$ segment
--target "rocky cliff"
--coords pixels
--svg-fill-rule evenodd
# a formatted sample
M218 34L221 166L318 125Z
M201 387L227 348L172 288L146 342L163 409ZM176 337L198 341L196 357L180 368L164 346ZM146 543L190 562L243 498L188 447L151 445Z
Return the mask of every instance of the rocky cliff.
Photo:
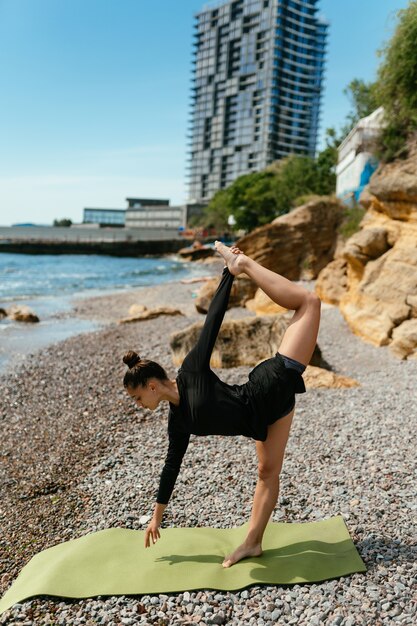
M272 222L256 229L237 241L236 245L242 249L246 254L268 268L292 280L316 278L319 272L333 259L338 242L338 229L345 214L345 209L339 201L332 197L323 196L309 202L276 219ZM248 308L259 313L275 313L285 311L265 297L260 290L256 291L256 285L243 274L234 281L229 306L242 306L247 303ZM196 303L197 312L206 313L219 279L212 279L200 289Z
M339 242L338 230L345 216L345 208L336 198L320 197L305 204L278 218L271 223L256 229L236 243L248 255L266 267L292 280L316 278L321 269L332 260ZM274 355L278 349L292 314L274 303L246 276L242 275L235 279L229 306L245 306L257 315L248 319L228 320L223 323L211 362L212 367L234 367L244 365L253 365ZM313 387L344 387L359 384L325 369L330 367L321 357L320 350L318 345L305 375L307 385ZM179 364L195 342L202 325L198 323L172 336L171 343L174 364ZM218 278L208 282L201 288L195 304L199 312L206 313L218 283Z
M333 258L337 241L337 232L344 215L344 209L339 201L331 197L319 197L278 218L272 222L256 229L238 241L236 245L240 248L249 256L268 268L292 280L316 278L318 274Z
M388 345L399 358L417 358L417 145L411 149L407 159L382 166L374 174L367 189L361 197L361 202L367 209L359 231L350 238L335 259L320 274L315 287L322 300L338 304L350 328L364 339L378 346Z

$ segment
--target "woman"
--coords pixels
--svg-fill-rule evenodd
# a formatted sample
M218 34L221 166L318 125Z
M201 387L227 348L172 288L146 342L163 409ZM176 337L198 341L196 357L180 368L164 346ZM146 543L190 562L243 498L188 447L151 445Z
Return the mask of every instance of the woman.
M235 247L230 248L217 241L214 246L226 262L219 285L210 305L198 342L185 358L175 380L170 380L162 367L153 361L143 360L134 352L130 352L122 359L130 368L124 378L124 385L128 393L140 406L154 410L162 400L170 403L168 423L169 449L161 476L153 517L145 533L145 546L149 547L151 537L154 544L160 537L159 528L176 480L191 434L243 435L255 439L258 459L258 477L247 536L242 545L224 559L223 566L227 568L247 556L261 556L263 534L277 501L279 492L279 478L294 411L295 394L304 392L305 388L301 374L310 360L316 343L320 318L320 301L318 297L283 277L263 267ZM295 312L286 330L277 355L257 365L250 373L248 382L242 385L229 385L221 381L209 367L210 358L227 306L234 277L243 272L249 276L274 302Z

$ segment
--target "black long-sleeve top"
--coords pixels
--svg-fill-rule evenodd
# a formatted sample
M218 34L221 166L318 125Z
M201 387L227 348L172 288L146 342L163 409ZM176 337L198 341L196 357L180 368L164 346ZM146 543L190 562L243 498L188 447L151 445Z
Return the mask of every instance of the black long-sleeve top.
M168 419L169 448L161 475L157 499L158 503L167 504L172 493L191 434L200 435L241 435L262 441L266 439L268 425L291 410L294 403L294 394L306 391L299 371L286 369L282 357L278 354L255 367L250 373L248 382L242 385L230 385L220 380L210 368L210 359L227 306L234 277L225 266L219 284L211 302L206 318L197 343L186 356L176 378L180 401L178 407L171 403Z

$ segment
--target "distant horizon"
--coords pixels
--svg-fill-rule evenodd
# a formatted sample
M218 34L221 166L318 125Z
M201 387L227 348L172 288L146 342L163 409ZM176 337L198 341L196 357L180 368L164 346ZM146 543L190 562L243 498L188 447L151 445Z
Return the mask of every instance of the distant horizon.
M125 197L167 197L172 205L187 203L186 176L188 110L191 85L192 37L194 15L207 3L203 0L187 0L179 4L163 0L144 4L131 0L105 4L98 0L71 0L70 4L46 0L29 3L24 0L3 0L0 4L0 70L3 97L0 103L0 133L2 137L0 156L0 225L25 223L48 226L56 219L70 218L74 223L82 223L84 207L125 209ZM318 14L329 22L326 69L322 100L320 134L317 150L323 149L326 127L341 127L351 106L343 91L352 79L374 80L378 63L377 52L392 35L396 11L407 6L408 0L369 0L335 4L333 0L318 0Z

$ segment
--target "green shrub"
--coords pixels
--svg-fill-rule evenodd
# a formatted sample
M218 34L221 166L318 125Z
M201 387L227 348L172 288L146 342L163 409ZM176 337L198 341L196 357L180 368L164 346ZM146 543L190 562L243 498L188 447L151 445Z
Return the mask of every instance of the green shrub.
M206 224L218 228L226 228L229 215L235 216L236 228L250 231L257 227L271 222L274 218L289 212L294 206L295 198L325 195L333 192L335 187L334 167L335 163L335 151L328 147L315 159L308 156L292 155L272 163L264 170L240 176L228 187L217 192L213 197L205 211L204 219Z
M381 132L379 152L383 159L387 161L402 156L406 156L406 145L408 137L417 129L417 0L411 0L407 8L402 10L398 11L398 23L393 36L380 53L384 58L378 69L377 88L378 99L384 107L386 126Z
M307 203L313 200L317 200L320 196L316 194L305 194L295 198L292 202L292 206L295 208Z
M346 208L345 215L340 227L339 228L339 233L345 240L351 237L355 233L360 230L360 223L365 214L365 210L360 204L356 204L351 208Z

